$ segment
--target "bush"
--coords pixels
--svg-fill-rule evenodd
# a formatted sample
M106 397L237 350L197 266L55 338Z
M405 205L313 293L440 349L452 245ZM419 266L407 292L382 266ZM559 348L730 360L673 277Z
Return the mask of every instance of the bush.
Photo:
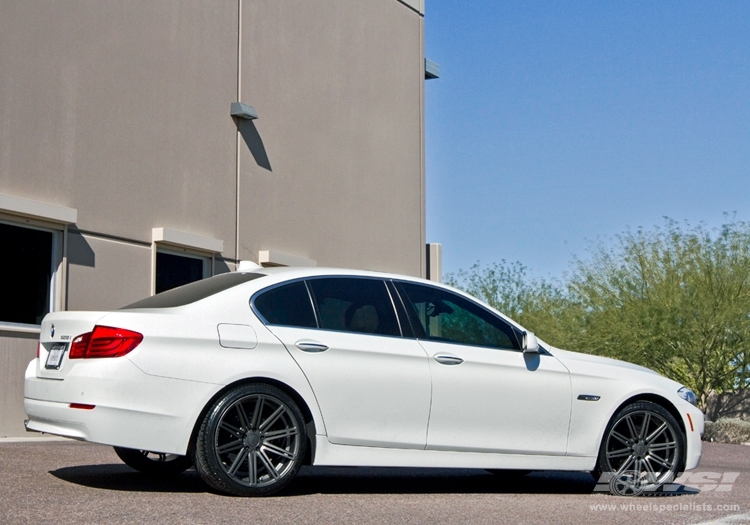
M736 418L721 418L715 422L705 421L705 430L702 439L705 441L728 443L746 443L750 442L750 423Z

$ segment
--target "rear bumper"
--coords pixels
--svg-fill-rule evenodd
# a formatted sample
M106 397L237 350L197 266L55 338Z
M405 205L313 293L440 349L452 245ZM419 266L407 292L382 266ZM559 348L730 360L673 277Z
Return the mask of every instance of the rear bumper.
M64 380L37 378L36 373L36 360L31 361L26 371L24 405L28 416L27 429L103 444L165 453L186 454L194 425L201 411L221 385L150 376L142 372L129 360L122 358L94 359L79 362ZM93 409L70 408L71 403L94 405Z

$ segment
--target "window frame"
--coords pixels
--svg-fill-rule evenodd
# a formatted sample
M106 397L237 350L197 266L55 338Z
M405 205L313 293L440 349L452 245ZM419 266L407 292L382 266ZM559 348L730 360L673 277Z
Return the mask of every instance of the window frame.
M295 278L271 285L256 292L252 295L249 301L251 309L258 319L266 326L282 326L310 330L328 331L366 336L408 338L412 327L403 323L410 323L409 319L402 319L399 309L396 305L396 298L401 299L399 295L394 296L391 284L392 280L387 278L355 275L319 275ZM384 287L390 301L391 308L399 331L399 335L358 332L346 330L335 330L321 327L320 314L309 281L320 279L357 279L379 281ZM259 312L255 304L255 299L265 293L279 287L293 284L300 281L304 283L314 314L316 327L310 327L291 325L272 324Z
M200 259L203 263L201 280L213 276L215 268L215 254L192 249L154 242L152 252L152 264L151 295L156 295L157 279L157 254L162 253L194 259Z
M19 217L0 212L0 223L9 226L51 233L51 248L49 290L49 300L47 305L48 313L65 310L65 287L66 273L65 268L67 260L66 249L67 245L68 225L44 221L32 218ZM0 331L24 333L40 333L42 324L20 323L0 320Z
M522 334L522 330L511 322L505 319L472 297L461 294L451 290L429 284L421 283L400 279L392 279L393 287L401 300L404 306L408 320L414 331L413 338L417 340L421 340L451 345L457 345L474 347L497 351L512 351L522 353L521 342ZM421 327L421 320L415 319L410 309L413 304L409 297L404 297L399 290L398 285L402 283L415 286L419 286L456 296L468 302L509 327L514 335L515 348L505 348L485 345L442 340L429 338L428 336L422 337L418 336L413 326L416 322Z

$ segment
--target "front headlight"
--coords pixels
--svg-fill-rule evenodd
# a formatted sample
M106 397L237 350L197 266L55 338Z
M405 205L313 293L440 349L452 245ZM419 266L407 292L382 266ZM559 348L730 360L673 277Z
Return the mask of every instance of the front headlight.
M697 406L697 398L695 394L692 390L688 388L683 386L677 392L680 397L686 401L696 406Z

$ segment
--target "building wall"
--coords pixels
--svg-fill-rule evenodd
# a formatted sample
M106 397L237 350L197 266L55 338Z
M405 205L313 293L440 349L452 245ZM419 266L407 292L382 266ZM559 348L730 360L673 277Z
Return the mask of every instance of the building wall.
M0 193L76 209L78 221L68 226L59 282L61 308L93 310L117 308L150 294L154 283L152 228L165 228L224 241L224 251L213 254L216 272L232 269L240 258L256 261L262 249L316 260L318 265L375 269L424 276L423 25L421 0L239 0L219 2L192 0L114 0L106 2L0 1ZM22 374L35 349L33 331L1 334L0 436L22 432ZM260 119L244 122L230 117L230 104L238 100L255 107Z
M364 268L420 275L423 267L422 123L421 87L424 80L422 48L422 18L398 2L336 0L328 2L299 2L292 0L262 0L243 5L242 27L242 99L253 105L261 118L242 134L261 153L244 146L241 155L240 258L251 258L260 250L275 250L317 260L320 265ZM264 73L272 68L282 72L280 79ZM251 141L257 134L263 146Z
M23 405L24 373L29 363L36 355L38 340L38 334L23 334L0 331L0 384L3 388L0 392L0 436L17 436L26 434L23 423L26 418Z
M74 233L70 233L68 251L68 282L74 285L68 287L67 296L68 310L112 310L146 297L151 294L150 276L152 269L152 247L140 246L118 241L105 239Z

